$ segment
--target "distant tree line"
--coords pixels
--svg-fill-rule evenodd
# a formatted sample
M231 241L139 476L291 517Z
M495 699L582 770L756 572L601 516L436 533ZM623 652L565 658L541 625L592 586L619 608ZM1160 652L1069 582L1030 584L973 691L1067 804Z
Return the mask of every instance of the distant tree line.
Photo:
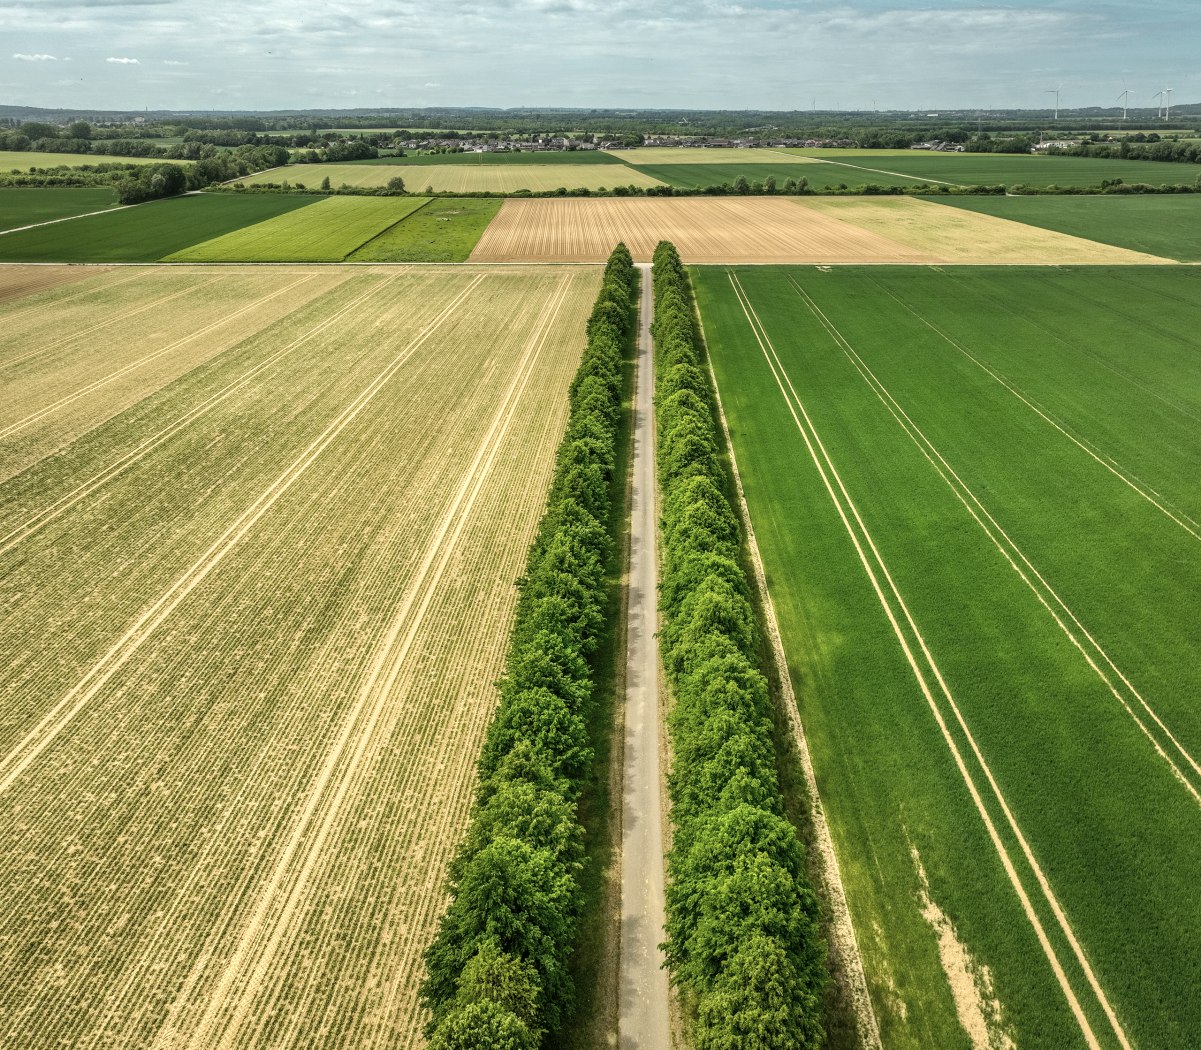
M565 434L560 444L545 513L529 551L510 638L498 709L487 734L479 767L479 787L467 834L449 869L451 902L425 955L426 974L419 995L432 1014L426 1030L429 1050L535 1050L545 1034L560 1029L572 1009L575 994L568 966L582 910L583 833L577 808L593 757L587 719L595 702L593 660L610 631L606 569L614 541L610 528L622 407L623 352L631 331L637 278L628 250L620 244L608 261L600 293L587 324L587 347L569 392L570 410Z
M762 649L751 587L744 569L741 528L729 498L720 437L687 277L674 246L663 241L654 254L657 450L659 486L662 493L660 599L662 661L674 697L668 721L673 755L669 778L672 843L668 858L666 961L691 1021L696 1050L802 1050L823 1044L824 991L828 981L819 905L807 875L803 844L785 814L778 773L772 702L760 663Z

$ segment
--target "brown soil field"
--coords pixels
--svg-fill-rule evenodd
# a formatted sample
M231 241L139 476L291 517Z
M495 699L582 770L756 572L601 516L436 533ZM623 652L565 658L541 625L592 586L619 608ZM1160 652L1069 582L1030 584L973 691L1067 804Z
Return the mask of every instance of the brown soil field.
M787 198L722 199L706 198L649 199L608 198L604 199L569 199L507 200L477 245L471 259L479 262L544 261L550 262L603 261L618 241L624 241L637 261L649 260L659 240L673 241L686 263L856 263L885 262L920 263L938 261L931 256L879 234L816 211L803 209Z
M860 198L816 197L797 202L800 206L891 239L948 264L1153 264L1173 261L980 213L944 207L918 198ZM937 212L951 212L947 217Z
M341 282L0 487L0 548L0 650L20 654L8 671L0 720L0 888L7 913L0 945L0 1032L20 1047L315 1048L421 1045L417 993L422 954L444 905L445 869L465 827L525 551L540 514L599 272L592 268L485 269L470 267L346 269Z

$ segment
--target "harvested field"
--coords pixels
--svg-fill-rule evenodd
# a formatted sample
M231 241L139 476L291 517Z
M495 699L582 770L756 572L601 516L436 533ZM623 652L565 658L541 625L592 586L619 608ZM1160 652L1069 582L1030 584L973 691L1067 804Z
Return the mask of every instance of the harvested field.
M144 1048L418 1046L422 1020L415 1000L421 954L443 905L446 864L464 828L524 554L540 512L599 275L592 269L352 269L338 285L2 486L0 649L22 655L9 667L0 722L0 886L7 912L0 948L0 1033L14 1047Z
M213 357L233 348L342 282L348 275L334 271L297 272L274 268L247 273L181 268L149 268L112 274L114 279L93 281L91 294L43 298L38 309L21 303L0 309L0 480L11 477Z
M685 262L927 262L936 260L922 252L830 216L798 207L788 199L592 199L507 200L471 255L474 261L604 261L615 242L624 240L636 260L648 260L660 239L673 240Z
M915 198L886 198L808 197L801 206L888 238L945 263L1006 264L1124 264L1165 263L1171 260L974 212L949 208ZM951 213L951 220L938 213Z
M809 164L814 162L810 157L794 156L772 149L742 148L688 148L650 147L624 150L612 150L606 152L626 163L637 166L651 165L736 164Z
M165 261L217 262L284 261L341 261L357 249L424 205L425 198L333 196L318 199L310 207L280 215L197 244L168 256Z
M507 200L470 257L476 261L603 261L614 242L623 240L637 259L648 259L661 239L672 240L688 263L980 263L1013 264L1160 263L1167 260L1054 232L909 198L757 198Z
M393 178L401 176L409 193L418 193L428 188L441 193L461 193L484 192L509 193L524 190L539 192L553 191L561 187L598 189L632 185L646 187L662 185L659 181L628 166L613 164L468 164L422 165L350 163L343 164L301 165L258 173L241 180L244 184L279 183L285 180L314 188L328 175L332 186L383 187Z

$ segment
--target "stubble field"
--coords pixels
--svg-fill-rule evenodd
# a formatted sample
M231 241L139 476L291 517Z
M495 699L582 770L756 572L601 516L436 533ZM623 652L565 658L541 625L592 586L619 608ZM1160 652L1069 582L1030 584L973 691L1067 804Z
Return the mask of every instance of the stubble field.
M636 259L648 260L660 239L673 241L686 263L717 263L991 263L1038 264L1162 262L1157 258L1034 227L909 199L755 198L508 200L480 239L470 258L479 262L603 261L614 242L624 241Z
M1201 983L1195 963L1201 916L1194 878L1201 867L1201 667L1194 658L1201 617L1201 496L1196 485L1201 388L1194 362L1200 273L1191 267L1074 270L756 269L695 271L699 305L851 910L884 1045L891 1047L1189 1047L1200 1024Z
M597 273L567 268L489 272L462 266L453 270L220 271L247 286L208 284L212 272L173 268L162 278L120 270L0 306L4 318L27 332L0 352L0 360L73 332L79 344L26 362L29 396L6 407L5 424L57 400L61 425L81 435L0 487L0 648L12 654L0 727L0 890L7 912L0 938L0 1043L30 1047L292 1047L413 1045L421 1022L415 999L421 954L442 906L445 865L463 830L523 555L541 509ZM217 349L184 344L163 355L178 362L175 376L146 383L141 400L105 420L85 418L97 367L125 368L126 321L84 333L114 311L123 316L170 291L198 286L172 304L181 317L206 322L210 302L249 304L279 294L213 334Z

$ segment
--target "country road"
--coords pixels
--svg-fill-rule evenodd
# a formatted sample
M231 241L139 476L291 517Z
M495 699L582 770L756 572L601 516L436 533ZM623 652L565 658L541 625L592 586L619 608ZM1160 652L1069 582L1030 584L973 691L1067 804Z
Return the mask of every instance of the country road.
M640 264L642 287L634 417L635 430L632 493L623 778L621 944L619 987L619 1044L623 1050L670 1050L668 981L659 944L664 938L664 855L661 814L657 623L656 498L654 439L654 375L650 323L653 304L650 265Z

